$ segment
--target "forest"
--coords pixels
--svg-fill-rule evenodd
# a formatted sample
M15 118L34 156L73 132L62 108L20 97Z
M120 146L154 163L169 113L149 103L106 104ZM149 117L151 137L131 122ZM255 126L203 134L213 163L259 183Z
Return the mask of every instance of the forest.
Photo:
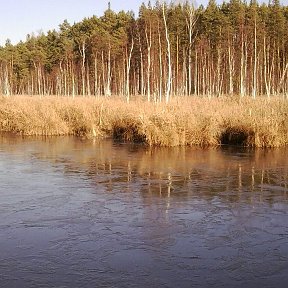
M73 97L77 95L98 96L117 95L129 100L132 95L139 95L151 102L169 101L170 97L176 96L203 95L209 97L214 97L234 95L255 97L264 95L269 98L274 95L287 97L288 90L288 7L280 4L279 0L273 0L266 4L261 4L254 0L250 2L239 0L231 0L218 5L214 0L210 0L207 6L196 7L188 1L161 2L142 4L137 17L132 11L115 13L110 5L101 17L94 16L84 19L80 22L71 24L65 20L57 29L43 33L27 35L26 40L14 45L8 39L4 46L0 48L0 95L63 95Z
M72 25L65 20L56 31L27 35L26 40L13 45L8 39L0 51L0 133L49 136L66 135L93 138L111 137L120 140L144 143L151 146L203 146L236 145L265 148L288 146L288 7L281 5L279 0L272 0L267 4L261 4L254 0L248 3L241 0L231 0L218 5L214 0L210 0L207 6L196 7L189 1L174 1L168 3L164 1L140 5L138 17L131 11L114 12L110 4L102 17L92 16Z

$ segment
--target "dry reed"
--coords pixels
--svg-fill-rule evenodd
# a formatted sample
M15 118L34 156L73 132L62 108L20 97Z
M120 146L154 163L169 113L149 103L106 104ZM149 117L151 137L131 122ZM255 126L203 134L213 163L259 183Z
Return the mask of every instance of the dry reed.
M149 145L168 146L200 145L205 146L228 144L241 145L255 147L280 147L288 144L288 101L280 98L267 99L261 98L254 100L247 98L242 99L234 98L214 98L210 99L197 97L182 97L174 98L169 104L159 103L148 103L144 101L133 101L129 103L115 98L92 98L78 97L74 99L67 97L44 97L15 96L7 98L0 98L0 131L12 132L24 135L73 135L89 137L102 137L111 136L115 138L128 141L143 142Z

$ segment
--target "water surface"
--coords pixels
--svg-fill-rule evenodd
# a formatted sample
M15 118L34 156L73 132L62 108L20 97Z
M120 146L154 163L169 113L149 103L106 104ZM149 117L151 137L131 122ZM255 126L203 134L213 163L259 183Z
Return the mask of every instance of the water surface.
M69 138L24 138L1 135L0 143L0 286L4 288L25 287L189 287L285 287L288 282L288 158L287 150L253 150L230 148L205 149L195 148L150 148L140 145L122 144L107 140L98 141Z

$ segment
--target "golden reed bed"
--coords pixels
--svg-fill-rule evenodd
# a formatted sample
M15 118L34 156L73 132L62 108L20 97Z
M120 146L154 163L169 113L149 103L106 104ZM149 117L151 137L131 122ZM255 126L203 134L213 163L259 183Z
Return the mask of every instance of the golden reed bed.
M85 137L114 137L129 141L142 142L152 145L164 146L195 145L208 146L226 144L241 145L255 147L280 147L288 144L288 101L281 98L275 98L271 99L261 98L254 100L247 98L242 99L236 98L218 98L182 97L174 98L169 104L161 103L150 103L143 101L133 101L129 103L115 98L92 98L78 97L74 99L67 97L56 97L48 96L40 98L35 96L14 96L8 98L0 97L0 131L11 132L23 135L43 135L47 136L62 135L75 135Z

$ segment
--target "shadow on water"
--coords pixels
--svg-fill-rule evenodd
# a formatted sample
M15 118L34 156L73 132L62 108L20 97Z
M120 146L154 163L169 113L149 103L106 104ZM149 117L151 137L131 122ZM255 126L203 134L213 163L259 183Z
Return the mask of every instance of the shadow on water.
M287 208L288 172L287 149L257 150L233 147L205 148L152 148L141 145L116 143L110 140L84 140L77 138L24 138L2 135L0 139L0 220L0 277L3 287L180 287L274 287L284 287L288 279L288 252L287 248L288 224Z

